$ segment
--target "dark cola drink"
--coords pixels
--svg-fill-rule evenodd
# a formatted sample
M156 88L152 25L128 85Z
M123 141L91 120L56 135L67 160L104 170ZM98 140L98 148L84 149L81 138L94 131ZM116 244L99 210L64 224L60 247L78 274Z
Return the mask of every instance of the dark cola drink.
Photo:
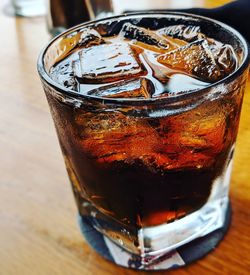
M230 83L221 81L234 73L241 65L243 58L243 51L238 49L229 39L225 41L207 34L202 24L184 21L175 23L169 19L164 23L150 18L146 20L125 20L101 22L80 28L73 34L65 34L60 43L64 43L69 49L55 61L49 71L51 78L65 89L66 95L46 92L55 123L66 164L80 213L83 217L89 217L95 228L126 249L136 254L144 255L161 249L160 239L165 246L176 247L178 243L194 234L193 228L201 231L203 235L221 226L218 216L223 223L224 208L227 203L228 189L234 146L238 128L245 76ZM162 227L167 232L161 236Z

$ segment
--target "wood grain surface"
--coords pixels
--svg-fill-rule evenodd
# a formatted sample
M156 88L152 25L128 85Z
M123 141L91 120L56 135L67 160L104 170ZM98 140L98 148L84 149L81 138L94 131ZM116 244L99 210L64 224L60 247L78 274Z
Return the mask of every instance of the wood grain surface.
M36 62L39 52L49 39L47 32L44 18L18 18L6 16L1 10L0 19L0 35L1 39L0 56L1 63L0 70L0 196L0 275L86 275L93 274L97 275L120 274L148 274L144 272L137 272L118 267L102 258L89 247L81 235L76 222L76 208L48 107L36 70ZM201 260L187 267L169 272L160 272L156 274L248 274L250 267L250 171L249 167L250 155L250 82L248 82L243 106L231 185L231 196L233 207L233 216L231 228L223 241L217 249ZM186 7L197 6L214 7L229 1L200 1L174 1L156 1L166 7L180 7L182 3ZM145 1L149 6L151 1Z

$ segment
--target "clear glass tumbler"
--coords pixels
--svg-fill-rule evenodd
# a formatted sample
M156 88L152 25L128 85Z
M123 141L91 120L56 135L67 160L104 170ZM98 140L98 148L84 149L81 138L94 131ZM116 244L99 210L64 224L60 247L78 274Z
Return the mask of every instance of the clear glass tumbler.
M198 16L173 13L141 13L114 17L82 24L69 30L52 40L42 52L38 61L38 69L53 118L80 215L88 219L93 227L130 253L141 257L144 269L155 259L175 249L222 227L225 221L225 215L229 202L228 193L232 163L246 79L248 74L249 56L248 47L243 37L232 28L219 22ZM124 21L137 25L153 29L176 24L199 26L204 34L224 43L230 44L238 55L240 64L237 70L223 79L202 89L168 97L145 99L133 99L105 98L78 93L55 82L50 75L50 70L53 65L64 58L77 44L80 38L79 32L88 27L96 26L101 34L118 34Z

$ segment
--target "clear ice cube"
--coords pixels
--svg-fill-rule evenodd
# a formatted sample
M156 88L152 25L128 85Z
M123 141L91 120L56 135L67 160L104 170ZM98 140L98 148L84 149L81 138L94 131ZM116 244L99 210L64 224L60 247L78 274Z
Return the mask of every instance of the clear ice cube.
M213 44L213 41L209 41L204 39L201 39L184 46L172 51L162 55L158 56L157 61L160 63L177 71L186 73L188 75L197 77L201 80L211 82L215 82L221 79L234 70L236 66L236 57L233 50L229 45L225 45L221 48L219 45Z
M75 73L78 78L79 82L95 84L100 83L104 83L114 82L119 80L124 79L134 78L141 75L146 74L145 69L141 64L135 53L128 44L120 42L119 43L105 44L94 46L89 48L85 48L79 51L80 66Z
M73 66L74 62L68 62L68 60L63 60L65 61L60 62L57 66L53 67L50 73L53 80L58 83L70 89L76 89L77 85L77 82L74 75L74 70Z
M177 94L186 92L191 91L199 90L204 88L210 84L194 78L187 75L181 74L173 74L169 79L169 80L166 86L165 87L166 92L169 94Z
M234 50L232 46L230 45L222 45L224 46L218 49L217 57L217 61L220 68L225 71L226 74L228 74L232 73L234 69L238 67L238 59Z
M81 129L81 137L82 135L81 143L83 147L91 153L92 157L96 158L99 163L104 162L108 164L114 161L126 161L126 163L132 163L140 160L150 165L150 155L157 155L154 150L159 142L159 137L156 131L148 124L146 120L139 119L135 117L126 115L121 112L103 112L101 113L92 113L80 115L76 118L76 122L79 126L84 125Z
M84 29L80 31L80 38L78 42L78 45L82 47L90 47L94 45L98 45L105 42L104 41L102 38L102 37L96 30L92 29Z
M106 98L151 98L153 93L154 93L154 85L149 79L145 78L139 78L137 79L121 81L115 83L111 85L102 86L101 88L89 91L87 94L89 95L101 97Z
M158 31L159 34L165 36L172 36L170 37L181 39L186 41L191 42L200 38L204 37L205 36L201 33L200 26L188 25L173 25L161 29L159 30Z
M125 23L122 28L120 34L121 35L126 38L133 39L137 41L143 42L143 43L156 46L161 48L168 49L172 46L168 39L158 34L154 31L149 30L144 28L133 25L130 23Z

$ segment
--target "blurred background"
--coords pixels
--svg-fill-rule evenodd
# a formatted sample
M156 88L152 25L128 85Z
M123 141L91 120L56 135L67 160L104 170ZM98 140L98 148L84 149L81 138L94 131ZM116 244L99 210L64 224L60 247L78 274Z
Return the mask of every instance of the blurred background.
M73 0L69 1L65 0L11 0L6 1L5 8L6 14L14 16L29 17L45 16L48 30L53 36L68 28L80 23L98 18L103 18L109 16L120 14L125 12L158 9L158 10L167 9L185 9L195 7L204 7L204 2L206 2L206 7L211 8L219 6L230 1L220 0L215 1L211 0L210 1L198 0L179 0L171 1L157 0L153 1L149 0L136 0L138 1L128 0L124 1L118 0Z

